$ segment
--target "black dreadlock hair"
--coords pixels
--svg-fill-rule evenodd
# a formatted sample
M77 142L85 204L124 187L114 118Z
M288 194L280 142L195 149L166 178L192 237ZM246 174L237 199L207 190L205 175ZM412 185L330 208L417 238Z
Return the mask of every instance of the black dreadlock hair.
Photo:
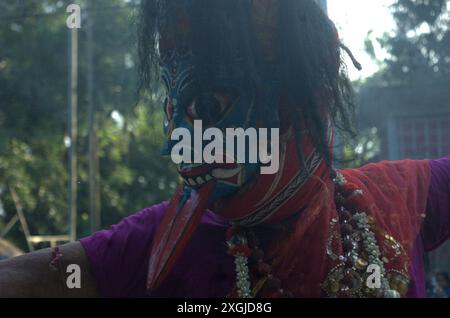
M288 104L292 113L292 122L298 147L299 158L303 162L303 153L301 148L303 137L307 134L328 164L331 164L327 133L328 119L345 135L354 137L355 133L353 126L355 107L353 92L350 82L345 72L345 66L341 58L340 44L333 24L314 0L279 0L276 34L273 39L273 47L276 52L276 72L282 84L283 94L288 100ZM220 55L223 61L231 60L230 55L236 46L243 52L244 70L253 79L257 88L266 63L261 48L258 43L250 8L251 0L142 0L139 26L140 90L150 88L159 75L159 39L168 30L176 34L182 34L176 12L181 6L190 18L192 31L190 39L196 62L197 77L198 85L209 85L208 75L214 65L211 56ZM299 127L303 120L305 130Z

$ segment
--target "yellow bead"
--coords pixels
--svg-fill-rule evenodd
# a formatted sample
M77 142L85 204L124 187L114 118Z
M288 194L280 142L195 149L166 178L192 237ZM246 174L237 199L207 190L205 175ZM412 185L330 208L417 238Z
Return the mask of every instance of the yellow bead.
M361 258L358 258L358 259L355 264L356 267L361 270L366 268L368 264L369 263L365 260Z

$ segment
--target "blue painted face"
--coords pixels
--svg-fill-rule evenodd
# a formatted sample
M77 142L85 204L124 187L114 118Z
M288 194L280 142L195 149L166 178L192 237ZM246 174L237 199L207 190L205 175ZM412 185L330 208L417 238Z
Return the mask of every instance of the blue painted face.
M248 75L243 72L235 72L232 76L226 68L218 63L215 74L210 74L210 91L200 92L194 74L194 57L191 51L181 52L177 50L173 50L163 56L161 67L161 75L168 93L163 107L166 115L164 129L167 139L162 151L162 155L170 155L172 149L177 142L169 139L175 128L187 128L194 135L194 120L202 120L203 129L214 127L219 129L225 134L225 128L279 128L278 108L279 98L279 84L275 81L266 81L257 89ZM178 166L178 171L185 181L185 192L195 191L210 181L215 180L215 186L210 199L211 203L237 192L240 188L251 180L260 170L260 163L206 164L187 164L183 163Z

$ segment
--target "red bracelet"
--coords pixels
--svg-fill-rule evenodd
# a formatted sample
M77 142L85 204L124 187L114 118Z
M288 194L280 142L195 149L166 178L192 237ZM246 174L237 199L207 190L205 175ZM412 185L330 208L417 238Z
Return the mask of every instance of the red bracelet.
M58 246L56 247L54 247L52 251L52 256L50 264L50 267L54 269L55 270L59 270L61 267L61 262L62 254Z

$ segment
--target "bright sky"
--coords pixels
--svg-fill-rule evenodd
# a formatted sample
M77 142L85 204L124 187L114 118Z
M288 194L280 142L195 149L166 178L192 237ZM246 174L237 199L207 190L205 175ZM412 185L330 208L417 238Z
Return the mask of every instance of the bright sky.
M390 13L389 7L395 0L328 0L328 9L330 17L335 23L339 31L340 36L344 43L350 48L357 59L363 65L363 70L360 72L355 69L350 61L347 62L349 75L352 80L363 78L369 76L377 71L379 67L364 50L364 40L369 32L374 31L369 38L375 39L381 36L383 33L392 31L395 27L395 24ZM376 55L378 59L383 59L387 54L379 46L375 46Z

